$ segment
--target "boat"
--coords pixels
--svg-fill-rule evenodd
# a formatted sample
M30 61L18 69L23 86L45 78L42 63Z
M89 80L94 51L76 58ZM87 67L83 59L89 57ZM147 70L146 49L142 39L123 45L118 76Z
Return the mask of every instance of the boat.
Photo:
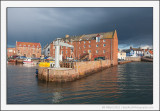
M31 58L26 58L28 59L23 60L23 64L33 64L33 62Z

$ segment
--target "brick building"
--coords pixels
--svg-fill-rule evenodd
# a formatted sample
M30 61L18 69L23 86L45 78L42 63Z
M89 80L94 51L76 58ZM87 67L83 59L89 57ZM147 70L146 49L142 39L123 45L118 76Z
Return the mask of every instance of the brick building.
M30 57L35 58L39 58L41 55L41 44L39 43L25 42L17 42L16 40L16 55L21 56Z
M70 38L68 34L65 38L62 38L62 41L69 44L74 46L74 49L72 50L69 48L60 46L60 54L62 54L62 58L65 59L68 57L73 58L77 60L81 59L85 59L86 58L92 61L94 60L101 59L108 59L112 60L112 64L115 65L119 64L118 63L117 59L118 57L118 39L116 29L115 31L102 33L90 34L78 36L71 36ZM55 47L53 43L54 43L53 41L50 45L50 53L51 57L55 57Z
M8 57L12 57L12 56L16 55L16 51L15 48L7 48L7 55Z

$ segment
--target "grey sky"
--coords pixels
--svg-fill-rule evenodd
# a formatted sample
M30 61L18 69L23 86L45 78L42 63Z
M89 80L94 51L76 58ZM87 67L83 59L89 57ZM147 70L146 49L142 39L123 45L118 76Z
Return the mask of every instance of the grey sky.
M41 42L42 47L48 43L52 42L54 40L58 37L63 37L67 34L72 35L76 35L96 33L112 31L116 29L118 34L119 48L126 48L132 45L133 47L146 46L146 45L151 46L153 45L153 12L152 8L7 8L7 22L8 28L7 37L8 41L7 46L10 47L14 47L17 40L23 42Z

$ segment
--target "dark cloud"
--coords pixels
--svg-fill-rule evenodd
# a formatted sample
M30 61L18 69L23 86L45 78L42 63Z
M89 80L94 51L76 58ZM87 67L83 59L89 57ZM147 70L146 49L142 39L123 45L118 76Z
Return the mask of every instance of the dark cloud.
M43 47L46 44L51 42L58 37L63 37L67 34L72 35L77 35L95 33L111 31L116 29L118 34L119 44L123 48L131 45L135 46L148 45L152 45L153 39L153 8L8 8L7 11L8 38L8 46L14 46L16 41L35 42L40 42Z

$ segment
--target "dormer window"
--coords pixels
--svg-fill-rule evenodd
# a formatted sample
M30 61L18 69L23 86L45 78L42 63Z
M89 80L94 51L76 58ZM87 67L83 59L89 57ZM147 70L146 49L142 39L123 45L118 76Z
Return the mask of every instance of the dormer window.
M96 37L96 42L100 42L100 36L99 33Z

